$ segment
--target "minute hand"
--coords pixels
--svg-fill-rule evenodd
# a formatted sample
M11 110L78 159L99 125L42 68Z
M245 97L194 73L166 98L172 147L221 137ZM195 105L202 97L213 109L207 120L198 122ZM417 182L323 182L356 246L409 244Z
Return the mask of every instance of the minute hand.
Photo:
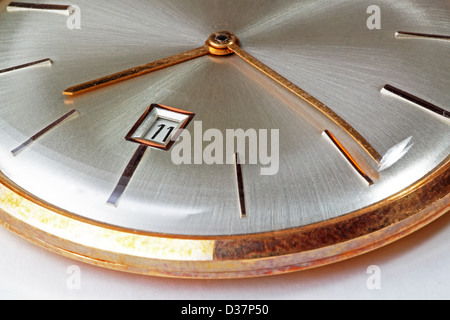
M64 95L73 95L82 93L110 85L115 83L133 78L164 68L203 56L209 53L209 49L205 46L195 49L166 58L162 59L143 65L120 72L84 83L69 88L64 91Z
M376 151L372 145L368 143L362 135L332 110L324 104L297 86L270 68L245 51L237 44L230 44L227 48L248 63L259 70L284 87L320 111L324 114L346 132L370 155L372 159L378 163L382 160L380 154Z

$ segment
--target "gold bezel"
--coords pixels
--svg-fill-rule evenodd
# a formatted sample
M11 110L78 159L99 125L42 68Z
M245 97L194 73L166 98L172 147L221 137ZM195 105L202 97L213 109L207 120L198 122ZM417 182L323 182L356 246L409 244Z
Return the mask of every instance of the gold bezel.
M1 173L0 178L0 223L10 230L40 246L76 260L116 270L140 274L182 278L232 278L265 276L308 269L344 260L379 248L412 233L448 212L450 205L449 182L450 174L450 157L432 172L413 185L383 201L358 211L327 221L303 227L252 235L208 237L194 236L190 237L147 233L123 229L89 220L55 207L27 193Z

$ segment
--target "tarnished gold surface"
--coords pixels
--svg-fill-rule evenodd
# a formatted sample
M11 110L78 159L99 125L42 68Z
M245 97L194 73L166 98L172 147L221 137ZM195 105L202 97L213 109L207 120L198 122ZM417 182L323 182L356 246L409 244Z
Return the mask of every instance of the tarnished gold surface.
M415 184L384 201L342 217L303 227L268 233L240 236L194 237L178 237L171 235L138 233L88 221L45 203L28 194L16 186L4 176L0 176L0 222L9 229L29 240L45 248L71 258L95 265L132 273L182 278L232 278L265 276L308 269L348 259L379 248L410 234L435 220L449 211L450 205L449 181L450 171L450 159L447 159L442 165Z
M97 226L64 216L30 201L4 186L0 184L0 210L8 213L11 217L25 223L31 227L59 238L61 247L69 242L89 247L94 250L98 250L152 259L194 261L207 261L212 260L214 242L209 240L199 240L173 239L157 237L152 237L115 230Z

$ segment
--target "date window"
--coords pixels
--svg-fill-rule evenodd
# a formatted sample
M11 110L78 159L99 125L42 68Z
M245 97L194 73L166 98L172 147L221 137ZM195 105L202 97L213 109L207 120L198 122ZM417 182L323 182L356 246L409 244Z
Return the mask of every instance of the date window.
M175 141L177 136L189 123L193 119L194 114L189 112L157 104L152 104L141 117L126 137L127 140L158 149L169 150Z

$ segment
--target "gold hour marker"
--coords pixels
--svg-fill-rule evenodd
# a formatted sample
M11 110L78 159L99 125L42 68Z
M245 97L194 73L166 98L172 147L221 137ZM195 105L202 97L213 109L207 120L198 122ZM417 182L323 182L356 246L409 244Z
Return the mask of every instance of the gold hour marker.
M14 71L31 67L38 66L50 66L52 65L52 61L48 58L46 59L44 59L28 63L12 67L0 70L0 74Z
M382 93L386 93L391 94L397 97L412 103L433 113L446 118L450 118L450 112L429 102L407 92L397 88L391 85L385 85L381 91Z
M61 124L67 120L68 120L74 116L77 116L78 114L77 110L72 110L51 124L34 135L29 139L19 146L10 152L15 156L16 156L22 151L35 141L37 140L47 133Z
M419 33L409 32L399 31L395 33L396 40L397 39L428 39L437 40L450 41L450 36L444 35L431 34Z
M345 148L330 131L326 130L325 129L324 133L333 143L347 160L360 175L369 185L369 186L374 184L374 182L365 172Z
M69 10L71 6L69 5L64 5L42 4L29 3L21 2L11 2L7 7L7 11L9 12L26 11L48 11L57 13L68 14L68 10Z

